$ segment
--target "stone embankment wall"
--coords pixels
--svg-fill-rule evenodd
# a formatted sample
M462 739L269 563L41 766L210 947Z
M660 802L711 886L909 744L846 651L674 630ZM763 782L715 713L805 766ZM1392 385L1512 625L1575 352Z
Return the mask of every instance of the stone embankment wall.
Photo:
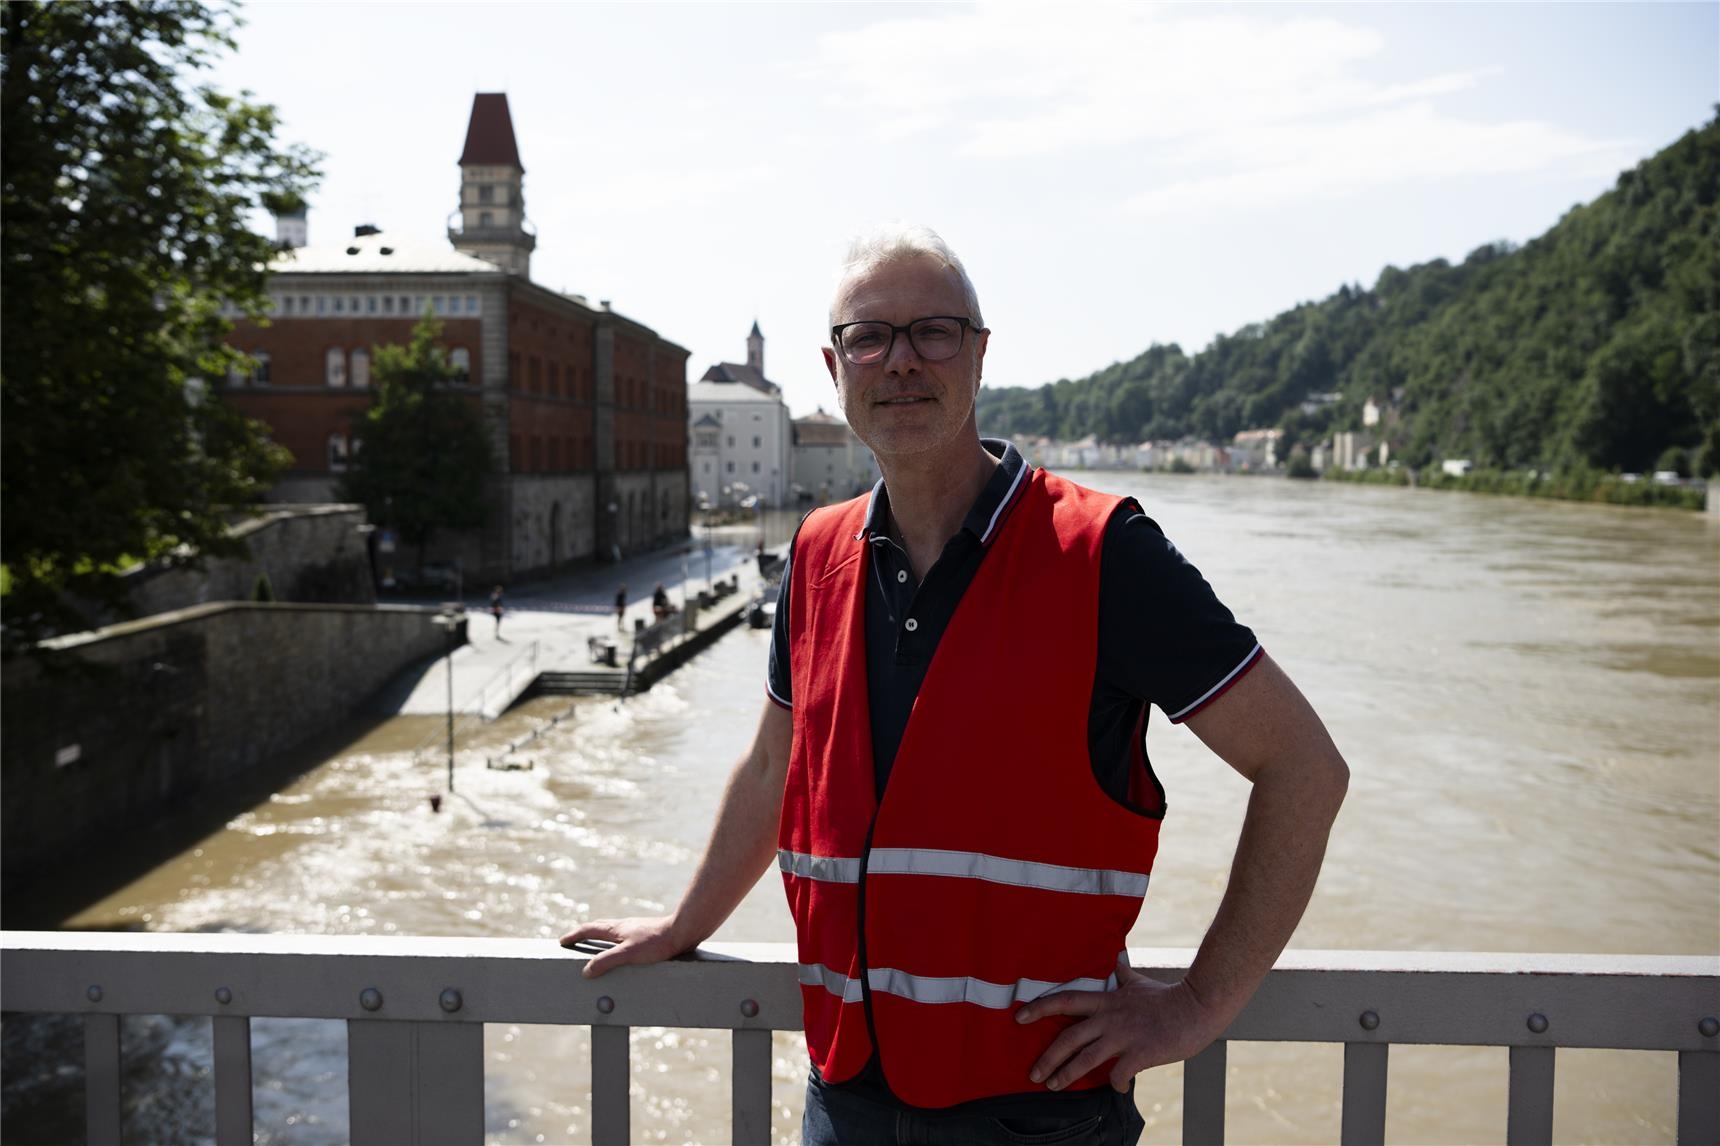
M0 866L8 885L49 863L153 823L160 814L216 784L263 775L282 754L362 710L367 700L399 671L443 652L447 638L434 609L411 606L363 606L235 603L199 606L48 642L43 657L20 657L4 666L0 742ZM462 621L453 640L465 641Z
M128 597L140 617L212 602L255 600L258 578L267 577L274 601L374 604L375 594L362 507L351 505L283 506L233 527L232 534L248 544L250 557L206 560L202 568L142 568L126 574Z

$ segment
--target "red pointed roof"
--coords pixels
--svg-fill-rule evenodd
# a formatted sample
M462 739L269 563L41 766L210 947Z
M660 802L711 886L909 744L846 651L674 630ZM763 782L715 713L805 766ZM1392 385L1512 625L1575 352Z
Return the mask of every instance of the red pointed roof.
M506 93L477 93L474 99L463 151L459 161L459 166L478 165L510 166L522 170Z

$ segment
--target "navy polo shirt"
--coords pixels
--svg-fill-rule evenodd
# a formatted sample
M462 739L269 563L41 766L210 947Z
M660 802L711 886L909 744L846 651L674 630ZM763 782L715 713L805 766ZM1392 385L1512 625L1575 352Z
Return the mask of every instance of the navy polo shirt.
M1132 498L1123 500L1107 524L1101 552L1098 652L1088 729L1089 756L1099 784L1117 801L1149 815L1163 815L1165 797L1145 755L1147 706L1156 704L1174 724L1186 719L1215 698L1257 661L1262 653L1251 629L1237 622L1203 578ZM985 438L983 445L1001 462L921 583L916 581L904 548L887 534L887 489L881 479L872 490L864 527L871 550L871 571L865 605L865 634L876 786L881 798L917 694L938 643L997 532L1026 485L1031 469L1013 444ZM782 581L770 654L767 687L773 701L792 708L788 636L792 548Z

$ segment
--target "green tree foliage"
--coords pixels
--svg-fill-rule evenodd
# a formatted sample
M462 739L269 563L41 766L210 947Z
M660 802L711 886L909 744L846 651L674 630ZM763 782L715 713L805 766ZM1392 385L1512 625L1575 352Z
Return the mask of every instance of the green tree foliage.
M231 48L232 15L189 0L46 4L6 0L0 19L0 254L5 284L0 300L0 447L4 458L0 545L12 585L6 601L7 638L14 643L83 623L74 599L119 604L116 567L133 560L234 552L225 530L232 510L256 499L285 454L268 444L261 428L220 404L196 379L220 377L239 356L224 345L223 301L259 316L271 243L245 225L254 211L300 201L315 179L312 154L276 144L273 109L192 82L217 52Z
M376 403L356 418L354 455L341 484L341 497L364 504L371 520L397 530L403 540L415 547L422 567L425 547L435 529L468 529L482 525L486 516L485 480L496 461L476 397L451 386L458 374L439 341L443 326L428 313L414 327L410 346L385 345L375 348L371 374L379 389Z
M1631 170L1595 202L1574 208L1547 233L1519 249L1503 243L1482 246L1457 265L1441 259L1406 269L1386 267L1372 288L1346 285L1330 296L1221 337L1190 358L1177 347L1154 345L1138 357L1077 380L1030 389L982 390L977 417L985 432L1014 436L1098 437L1117 444L1192 435L1220 441L1244 429L1279 425L1289 438L1280 449L1314 445L1333 430L1359 429L1365 400L1399 398L1399 421L1388 430L1396 455L1417 466L1441 457L1466 457L1487 468L1647 470L1669 446L1696 450L1695 469L1707 475L1720 463L1720 117ZM1302 402L1314 394L1337 394L1337 402L1302 413Z

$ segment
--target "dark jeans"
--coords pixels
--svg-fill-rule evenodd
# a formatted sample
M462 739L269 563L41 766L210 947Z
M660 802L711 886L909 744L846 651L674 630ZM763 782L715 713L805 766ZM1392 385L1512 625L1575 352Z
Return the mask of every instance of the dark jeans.
M1131 1094L1119 1094L1106 1088L1101 1112L1072 1118L1026 1117L1022 1118L926 1114L903 1111L838 1088L831 1088L815 1077L809 1081L802 1130L802 1146L941 1146L945 1144L1023 1144L1037 1146L1069 1144L1102 1144L1106 1146L1135 1146L1145 1126Z

